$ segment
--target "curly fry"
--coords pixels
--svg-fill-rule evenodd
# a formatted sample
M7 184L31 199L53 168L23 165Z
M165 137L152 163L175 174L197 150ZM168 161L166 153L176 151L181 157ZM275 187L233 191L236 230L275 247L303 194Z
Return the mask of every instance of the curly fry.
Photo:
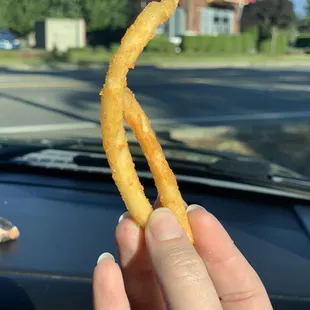
M103 140L103 145L112 172L112 176L119 190L123 200L130 214L139 225L144 228L153 210L151 205L145 195L134 166L133 160L128 147L128 143L123 125L123 116L133 131L144 153L152 172L162 205L172 210L192 242L193 238L192 232L184 206L184 202L178 187L176 179L166 160L161 147L151 127L148 119L132 93L127 87L127 81L126 76L130 68L134 68L134 64L149 41L154 37L156 28L168 19L177 8L178 0L163 0L159 2L152 2L148 4L121 40L121 46L112 58L103 88L100 93L101 97L101 125Z

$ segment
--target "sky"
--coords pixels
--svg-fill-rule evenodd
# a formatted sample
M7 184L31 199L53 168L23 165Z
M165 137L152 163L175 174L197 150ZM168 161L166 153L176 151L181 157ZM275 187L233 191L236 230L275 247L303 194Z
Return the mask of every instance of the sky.
M295 10L297 14L304 14L304 9L306 1L307 0L293 0L293 2L295 6Z

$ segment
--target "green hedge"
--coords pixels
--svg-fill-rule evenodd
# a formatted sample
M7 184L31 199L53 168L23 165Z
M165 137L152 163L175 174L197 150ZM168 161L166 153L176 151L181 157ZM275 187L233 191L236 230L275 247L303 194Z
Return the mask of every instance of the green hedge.
M113 43L107 48L101 46L94 48L87 47L83 48L72 48L67 51L62 57L67 61L74 63L89 62L99 62L109 60L112 54L116 52L120 45L119 43ZM157 36L146 46L146 51L151 53L154 52L158 53L158 52L167 54L173 52L175 48L174 44L170 42L166 36Z
M296 41L295 43L295 47L298 48L304 49L305 48L309 49L310 47L310 33L306 33L302 34L298 36Z
M183 37L182 44L182 51L188 53L199 53L222 54L245 54L251 52L255 47L255 41L251 35L251 34L246 33L239 35L230 35L208 36L191 36Z
M107 60L108 57L109 59L110 54L105 47L99 46L95 48L87 48L89 47L83 48L72 48L68 50L64 56L64 57L67 61L75 63L84 62L98 62Z
M112 43L110 46L109 51L113 54L115 54L119 48L120 47L120 43Z
M231 55L238 54L247 54L252 53L258 49L258 52L265 53L263 54L271 53L271 38L259 42L259 32L256 26L253 28L239 35L200 36L191 36L183 37L182 47L182 51L188 53L202 53ZM286 34L280 31L277 36L274 53L278 55L285 54L288 48L288 38Z
M148 52L170 53L173 53L175 50L175 45L169 41L168 37L164 35L157 35L150 41L146 47L145 51Z
M277 36L275 46L275 50L272 52L277 55L282 55L286 53L288 49L288 39L287 35L283 33L279 33ZM261 42L260 51L261 53L266 54L270 54L272 53L271 48L271 40L270 38L267 40L265 40Z

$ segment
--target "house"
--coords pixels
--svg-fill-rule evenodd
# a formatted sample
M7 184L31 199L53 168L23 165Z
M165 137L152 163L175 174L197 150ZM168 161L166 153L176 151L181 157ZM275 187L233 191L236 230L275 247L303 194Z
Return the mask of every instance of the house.
M238 34L240 31L240 20L243 7L250 3L256 2L256 0L180 0L179 6L171 18L164 24L158 28L157 33L164 33L171 38L186 35L207 35L230 34ZM152 0L131 0L131 1L138 13Z

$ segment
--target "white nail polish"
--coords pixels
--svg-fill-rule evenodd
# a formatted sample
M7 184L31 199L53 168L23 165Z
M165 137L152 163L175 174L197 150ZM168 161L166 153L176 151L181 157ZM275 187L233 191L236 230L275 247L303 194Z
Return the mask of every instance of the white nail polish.
M130 217L130 215L128 211L124 213L120 216L120 217L118 221L118 223L119 223L125 219Z
M111 260L115 262L115 260L112 254L111 254L107 252L106 252L102 254L101 254L98 259L97 261L97 265L103 260Z
M188 207L186 210L187 214L188 213L195 210L200 209L206 210L201 206L196 204L193 204L189 206Z

